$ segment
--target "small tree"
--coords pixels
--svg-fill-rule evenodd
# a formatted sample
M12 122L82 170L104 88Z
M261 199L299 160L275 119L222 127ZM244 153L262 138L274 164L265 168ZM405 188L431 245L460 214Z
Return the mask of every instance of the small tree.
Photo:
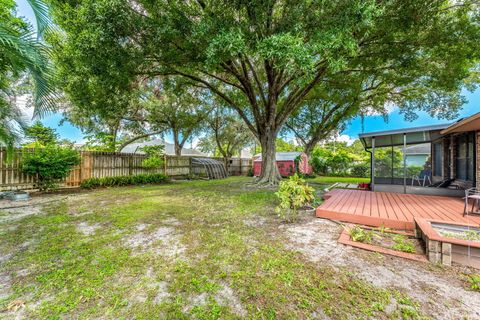
M162 166L164 163L163 154L164 156L164 149L165 149L163 145L155 145L151 146L144 146L141 150L147 154L148 158L144 160L143 159L142 165L144 168L149 169L156 169Z
M58 135L55 130L55 129L44 126L41 122L37 120L34 124L29 127L25 129L25 136L31 143L27 144L28 147L35 146L46 146L51 144L55 144L58 140Z
M23 155L22 166L21 168L24 173L37 177L37 186L41 191L50 190L58 189L58 183L68 176L72 167L80 163L80 157L78 152L71 148L56 146L58 145L51 144L42 148L37 148L32 152L25 152Z
M279 189L275 194L281 202L277 207L276 211L282 219L288 222L292 222L297 219L299 207L312 203L314 199L314 189L306 184L305 180L300 178L296 173L288 179L280 182Z

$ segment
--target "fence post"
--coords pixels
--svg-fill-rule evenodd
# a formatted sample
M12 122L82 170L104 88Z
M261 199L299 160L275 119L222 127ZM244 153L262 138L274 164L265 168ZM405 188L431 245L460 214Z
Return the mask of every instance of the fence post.
M87 151L82 151L81 154L80 175L80 183L87 179L91 178L92 176L93 167L92 162L92 156L91 152Z
M167 173L167 156L168 155L164 154L164 174L166 177Z
M193 175L192 172L192 157L189 157L189 165L188 176L192 176Z
M133 167L133 156L130 154L129 153L128 160L128 173L130 177L132 175Z

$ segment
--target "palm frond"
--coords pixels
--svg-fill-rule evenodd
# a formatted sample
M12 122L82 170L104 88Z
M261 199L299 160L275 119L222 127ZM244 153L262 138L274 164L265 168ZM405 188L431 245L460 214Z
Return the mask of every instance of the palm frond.
M34 97L35 116L41 116L47 113L55 110L55 92L51 84L52 77L53 72L49 62L47 50L44 45L36 40L34 36L35 33L31 30L24 31L19 35L17 30L13 30L0 23L0 44L2 48L2 54L9 63L10 67L13 72L28 71L32 76L34 87L33 97Z
M49 13L49 7L44 1L40 0L27 0L27 1L32 9L36 20L38 33L37 33L39 37L42 37L44 33L54 26Z

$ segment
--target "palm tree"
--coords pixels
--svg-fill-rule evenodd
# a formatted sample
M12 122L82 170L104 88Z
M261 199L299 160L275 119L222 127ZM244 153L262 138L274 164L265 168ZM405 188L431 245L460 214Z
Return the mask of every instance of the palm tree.
M0 142L4 143L11 149L19 136L19 132L24 126L25 122L20 111L11 98L11 90L12 80L17 78L26 73L30 74L33 84L33 92L34 115L39 116L53 109L53 100L54 92L51 82L51 70L48 57L48 49L41 40L45 32L53 27L48 12L48 6L41 0L27 0L33 10L37 24L37 33L27 23L19 23L18 18L14 17L12 12L13 8L10 8L9 16L0 16Z

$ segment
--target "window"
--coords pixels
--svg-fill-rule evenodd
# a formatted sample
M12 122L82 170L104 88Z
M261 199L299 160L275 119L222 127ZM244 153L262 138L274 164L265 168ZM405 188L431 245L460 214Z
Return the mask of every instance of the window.
M467 181L474 181L474 145L475 137L473 131L456 137L456 178Z
M433 144L433 175L436 176L443 176L442 170L443 166L443 146L442 142L437 142Z

